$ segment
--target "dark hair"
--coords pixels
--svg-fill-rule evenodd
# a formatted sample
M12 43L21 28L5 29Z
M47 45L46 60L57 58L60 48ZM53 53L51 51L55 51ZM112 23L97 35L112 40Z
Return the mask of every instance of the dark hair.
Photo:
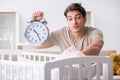
M67 13L70 11L76 11L76 10L80 12L84 18L86 15L86 10L80 5L82 4L77 3L73 3L71 4L65 9L64 14L67 18Z

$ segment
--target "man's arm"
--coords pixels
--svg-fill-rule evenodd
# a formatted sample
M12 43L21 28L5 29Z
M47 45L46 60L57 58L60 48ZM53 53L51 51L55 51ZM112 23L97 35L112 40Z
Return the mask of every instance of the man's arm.
M90 45L81 51L86 55L99 55L99 53L104 43L102 38L98 36L96 36L92 41Z

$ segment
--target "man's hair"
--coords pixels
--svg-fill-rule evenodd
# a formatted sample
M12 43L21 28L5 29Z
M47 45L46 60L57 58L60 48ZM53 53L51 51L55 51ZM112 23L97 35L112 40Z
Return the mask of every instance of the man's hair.
M68 17L67 16L67 13L70 11L79 11L82 15L84 18L86 15L86 10L80 5L82 4L77 3L73 3L71 4L66 8L64 12L64 16Z

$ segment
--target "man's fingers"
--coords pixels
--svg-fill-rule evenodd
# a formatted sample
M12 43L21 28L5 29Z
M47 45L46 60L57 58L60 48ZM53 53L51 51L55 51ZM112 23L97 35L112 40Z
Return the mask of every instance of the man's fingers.
M43 18L44 14L42 11L37 11L33 13L32 16L34 20L41 20Z

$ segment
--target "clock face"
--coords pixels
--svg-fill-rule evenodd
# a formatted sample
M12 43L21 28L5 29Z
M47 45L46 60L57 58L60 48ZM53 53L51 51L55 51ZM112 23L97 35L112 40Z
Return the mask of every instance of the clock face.
M48 30L48 29L43 23L39 22L31 22L27 27L25 31L25 36L26 38L31 44L36 45L42 45L46 40L48 36L49 31Z

